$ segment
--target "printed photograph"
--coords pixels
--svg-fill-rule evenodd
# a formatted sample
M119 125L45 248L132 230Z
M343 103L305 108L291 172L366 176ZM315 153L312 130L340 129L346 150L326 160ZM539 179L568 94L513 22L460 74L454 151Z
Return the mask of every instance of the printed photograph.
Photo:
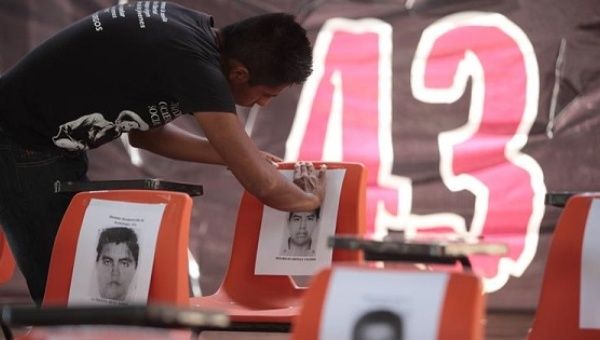
M70 285L68 305L119 305L142 304L147 303L157 240L165 204L152 204L92 199L86 209L78 239Z
M96 249L96 259L95 264L97 289L95 293L101 298L121 301L125 301L131 288L132 289L136 286L131 284L135 277L139 259L139 247L137 234L133 229L122 227L114 227L104 229L100 232Z
M320 208L310 212L289 212L287 222L287 232L284 236L280 253L281 256L290 256L309 257L316 256L316 250L318 231L320 219Z
M264 206L261 223L255 268L255 275L277 275L302 276L309 277L321 268L330 266L332 258L332 249L327 246L327 237L335 234L341 190L345 174L345 169L328 169L325 174L326 178L326 193L324 202L320 207L312 211L300 212L283 211ZM293 173L289 170L281 170L282 174L292 181Z
M403 338L402 321L401 316L394 312L389 310L374 310L366 313L359 317L359 318L354 325L352 335L352 340L402 340Z

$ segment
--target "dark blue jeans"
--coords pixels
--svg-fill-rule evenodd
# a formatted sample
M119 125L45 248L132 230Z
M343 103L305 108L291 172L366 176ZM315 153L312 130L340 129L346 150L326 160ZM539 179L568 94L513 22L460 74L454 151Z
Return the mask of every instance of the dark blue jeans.
M73 195L69 194L57 194L53 192L53 183L57 180L81 181L86 179L87 161L85 153L80 153L75 155L58 152L38 151L27 149L16 144L0 129L0 221L17 263L26 280L32 298L37 305L42 304L51 253L55 237L63 215Z

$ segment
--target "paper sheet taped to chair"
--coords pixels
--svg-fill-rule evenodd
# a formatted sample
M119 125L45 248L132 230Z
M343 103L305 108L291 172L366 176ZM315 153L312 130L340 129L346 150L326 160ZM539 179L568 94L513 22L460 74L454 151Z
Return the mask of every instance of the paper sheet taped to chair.
M438 339L438 327L448 280L448 273L387 271L381 270L369 270L354 268L333 269L324 303L319 339L371 339L375 331L381 339L409 339L432 340Z
M600 226L600 199L594 199L591 204L586 223L583 242L581 268L580 305L580 314L579 326L583 329L600 329Z
M341 189L345 173L345 169L332 169L326 171L326 196L323 205L317 210L310 212L293 213L281 211L265 206L263 212L256 260L255 275L311 275L321 268L330 266L332 257L332 251L327 245L327 236L335 234L338 209ZM293 170L283 170L281 171L291 182L293 174Z
M147 302L157 237L166 204L148 204L92 199L85 212L77 245L69 296L69 305L86 305L107 304L116 305L143 304Z

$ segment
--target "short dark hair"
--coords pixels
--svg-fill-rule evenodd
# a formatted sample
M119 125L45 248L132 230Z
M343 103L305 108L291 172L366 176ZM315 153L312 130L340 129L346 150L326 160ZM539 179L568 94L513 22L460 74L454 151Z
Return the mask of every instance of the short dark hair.
M129 228L121 227L110 227L112 228L107 228L102 231L99 237L97 248L97 254L96 263L100 258L103 248L106 244L113 243L125 243L131 252L135 262L136 268L138 264L139 247L138 243L137 236L133 230Z
M222 53L225 60L227 71L227 59L234 59L241 63L248 69L250 77L249 81L250 85L278 86L292 84L302 84L312 72L312 50L305 31L294 19L293 15L282 13L271 13L252 17L225 27L221 29L222 37Z
M317 219L321 218L320 217L320 207L318 207L313 211L309 211L314 213L315 214ZM292 216L298 212L289 212L288 218L288 222L291 221Z
M388 310L373 310L361 316L355 324L353 330L353 340L361 340L358 336L361 329L368 325L382 323L389 325L393 330L396 336L396 339L402 339L403 337L402 332L403 334L402 320L399 315L395 313Z

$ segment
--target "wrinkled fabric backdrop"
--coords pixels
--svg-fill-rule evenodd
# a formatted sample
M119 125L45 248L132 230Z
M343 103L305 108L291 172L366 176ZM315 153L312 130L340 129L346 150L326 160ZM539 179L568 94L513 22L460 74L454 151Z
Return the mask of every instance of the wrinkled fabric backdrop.
M544 193L554 191L592 191L600 189L598 165L600 82L600 7L594 1L524 0L388 1L176 0L183 5L214 15L217 28L256 14L283 11L297 15L314 43L315 73L304 86L294 86L272 102L268 108L240 109L239 114L258 147L288 159L361 161L368 166L368 231L380 237L390 232L411 236L435 233L456 233L509 244L510 252L503 258L473 258L474 270L486 278L489 308L501 310L530 310L536 306L550 236L560 209L543 206ZM90 152L90 178L98 180L150 177L205 185L205 195L194 199L190 248L201 266L203 293L208 294L216 291L226 270L241 187L225 168L174 161L141 151L142 165L132 165L130 153L120 139ZM59 29L117 1L7 0L0 1L0 72L5 72L23 55ZM182 117L174 123L192 132L202 134L192 117ZM7 293L25 295L22 282Z

